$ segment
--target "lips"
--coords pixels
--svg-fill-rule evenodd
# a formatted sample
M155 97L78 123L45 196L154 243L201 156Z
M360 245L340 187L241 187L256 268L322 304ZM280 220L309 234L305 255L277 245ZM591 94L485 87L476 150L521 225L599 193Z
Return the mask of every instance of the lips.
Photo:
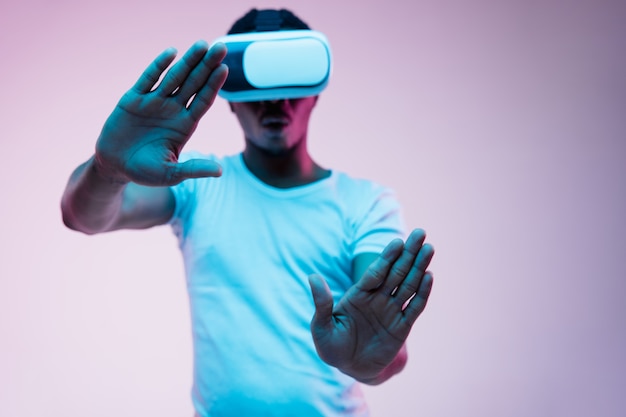
M278 114L264 114L261 118L261 125L267 127L280 126L284 126L290 123L290 118L285 114L280 113Z

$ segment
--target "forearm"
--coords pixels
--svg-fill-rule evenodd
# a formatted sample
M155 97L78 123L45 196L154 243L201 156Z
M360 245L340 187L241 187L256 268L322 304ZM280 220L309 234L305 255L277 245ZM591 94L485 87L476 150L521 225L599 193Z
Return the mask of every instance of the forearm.
M110 230L121 212L122 196L126 184L112 181L99 174L94 164L94 156L73 172L69 180L62 198L61 205L63 220L67 227L88 234L93 234Z

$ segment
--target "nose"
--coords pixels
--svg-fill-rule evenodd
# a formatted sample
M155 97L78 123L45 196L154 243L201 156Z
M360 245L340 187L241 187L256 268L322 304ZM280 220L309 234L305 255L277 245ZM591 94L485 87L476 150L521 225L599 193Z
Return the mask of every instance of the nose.
M268 104L273 105L283 104L285 101L285 99L273 99L271 100L267 100L263 101L264 104Z

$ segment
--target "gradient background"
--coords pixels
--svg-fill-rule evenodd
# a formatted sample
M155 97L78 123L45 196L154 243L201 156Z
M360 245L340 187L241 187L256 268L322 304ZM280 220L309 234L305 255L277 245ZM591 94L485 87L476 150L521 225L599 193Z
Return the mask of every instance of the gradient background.
M432 299L409 339L410 360L406 371L382 386L365 389L375 416L622 416L626 407L626 306L625 220L626 204L626 2L601 0L569 1L338 1L232 2L140 0L87 2L77 0L2 2L0 8L1 105L0 140L2 144L0 226L2 245L0 268L0 415L4 417L191 416L191 337L182 263L169 227L88 237L63 228L58 203L71 170L90 156L101 126L119 98L160 51L171 45L183 51L197 39L215 39L250 7L288 6L331 40L335 58L334 75L313 116L310 137L311 152L321 164L394 187L404 205L409 226L425 228L438 251L432 265L436 280ZM236 121L221 99L204 119L188 147L219 154L238 152L244 144Z

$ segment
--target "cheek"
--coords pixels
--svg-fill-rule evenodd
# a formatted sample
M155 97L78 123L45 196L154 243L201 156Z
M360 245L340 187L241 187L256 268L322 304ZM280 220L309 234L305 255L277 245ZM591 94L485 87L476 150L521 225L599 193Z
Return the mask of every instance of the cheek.
M242 128L247 129L254 128L255 124L255 120L253 116L253 115L248 112L238 112L237 115L239 122L242 127Z
M301 110L298 114L297 121L298 119L298 125L304 128L306 128L308 125L311 113L311 109L307 108L308 109L301 109Z

